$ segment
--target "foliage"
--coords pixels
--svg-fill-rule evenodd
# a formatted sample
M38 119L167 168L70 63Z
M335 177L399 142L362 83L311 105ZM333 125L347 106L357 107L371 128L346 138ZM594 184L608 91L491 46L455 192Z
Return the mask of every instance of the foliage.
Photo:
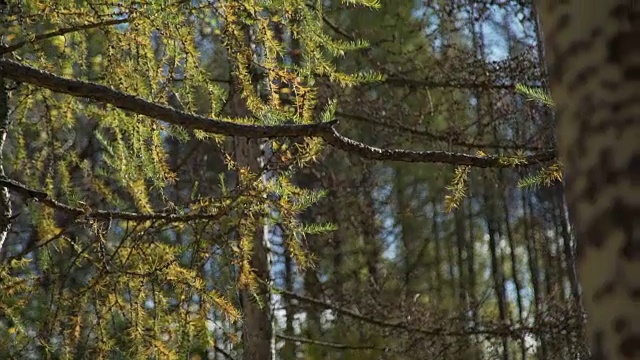
M495 64L486 59L473 17L477 7L437 1L430 5L409 0L382 2L369 0L301 1L217 1L85 2L9 1L0 20L0 38L12 49L3 56L68 78L92 81L191 113L236 124L277 125L324 123L338 119L336 130L383 149L400 148L484 159L495 153L504 172L429 164L364 161L359 155L326 146L319 138L273 138L261 143L259 170L242 161L246 140L171 125L99 103L57 93L36 86L9 82L10 126L2 160L14 208L10 235L0 255L0 358L209 358L242 358L246 344L237 341L247 318L241 295L254 291L251 302L270 312L257 291L266 286L276 301L275 330L280 358L330 359L495 358L522 350L522 358L552 358L544 348L555 339L577 337L572 295L566 289L571 280L571 240L559 235L564 219L546 197L534 198L515 186L520 174L510 168L529 166L526 139L544 132L521 116L523 107L505 81L521 81L525 72L510 67L518 58ZM251 264L257 254L255 234L265 226L272 274L258 274ZM553 164L519 183L548 185L561 178L560 164ZM575 354L575 340L567 340L558 353ZM521 87L530 99L543 99L536 89Z
M542 90L543 89L531 87L523 84L516 84L516 91L526 96L529 101L536 101L541 103L549 107L554 107L553 101L550 95Z
M447 190L451 193L445 196L445 210L449 212L458 207L463 199L465 198L467 186L466 184L467 182L468 174L470 170L470 166L460 166L455 169L453 178L450 185L447 186Z
M91 212L100 209L144 215L169 214L151 219L79 219L40 204L22 201L22 210L34 226L8 244L8 254L25 253L1 268L2 315L0 336L5 342L2 356L20 357L31 352L63 357L88 353L97 358L178 358L196 344L214 344L209 331L220 321L238 322L240 315L234 300L236 289L254 289L258 280L248 262L252 254L252 230L263 224L275 224L286 230L285 246L301 270L312 264L304 248L305 236L334 230L334 225L300 222L300 214L324 196L324 191L298 188L290 179L299 169L317 161L323 143L310 139L300 142L273 140L273 155L267 160L269 181L237 164L225 139L164 124L105 105L55 93L35 86L20 85L12 94L11 122L4 166L10 177L52 196L56 201ZM323 120L332 120L337 103L318 104L316 78L326 77L343 87L382 79L372 71L349 73L339 72L331 60L367 46L366 42L337 40L324 33L321 3L312 8L303 1L247 1L150 2L141 4L113 1L95 3L60 1L29 1L9 4L1 20L2 36L9 46L24 43L9 56L37 68L77 79L94 81L162 104L169 90L176 93L186 111L231 122L269 125L316 122L316 109L325 107ZM195 179L187 189L179 189L181 168L174 161L170 143L188 144L195 140L209 144L221 152L226 166L220 177ZM278 34L279 27L287 28L303 50L299 61L293 65L287 39ZM237 90L248 108L247 116L229 116L228 101ZM376 1L349 1L349 5L379 6ZM214 80L227 72L232 86Z
M537 187L542 185L547 186L551 186L554 181L562 181L562 165L560 162L556 162L548 167L544 167L534 174L523 178L519 180L518 185L520 187L524 187L528 188ZM516 89L518 92L526 96L528 100L539 102L549 107L554 107L553 100L549 94L538 88L531 87L521 84L517 84Z
M541 185L547 186L551 186L554 182L558 181L562 181L563 177L562 166L560 162L557 162L549 166L541 168L538 172L530 176L524 177L518 181L518 187L533 188L537 187Z

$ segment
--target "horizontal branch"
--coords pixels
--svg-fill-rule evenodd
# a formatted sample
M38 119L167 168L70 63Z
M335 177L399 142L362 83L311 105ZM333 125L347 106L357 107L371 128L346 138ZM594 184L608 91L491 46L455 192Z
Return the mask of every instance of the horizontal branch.
M467 89L500 90L511 90L515 89L515 84L508 83L504 84L495 83L487 81L480 82L476 81L463 82L454 80L430 80L414 79L403 77L388 76L381 82L376 84L384 84L394 86L420 88L431 88L429 89L440 88Z
M76 207L57 201L45 192L33 189L17 181L6 178L0 178L0 186L5 187L11 191L24 197L41 203L49 207L66 213L72 216L103 220L113 220L117 219L121 220L140 221L162 220L169 222L187 222L197 220L214 219L224 214L222 211L213 214L209 213L178 214L172 213L141 213L117 211L97 210L91 210L90 208Z
M331 342L300 337L281 334L275 334L278 339L300 343L305 343L319 346L326 347L343 350L375 350L373 349L381 350L385 350L382 348L378 348L372 345L353 345Z
M337 111L336 116L346 118L365 123L386 128L394 131L407 133L411 135L420 136L436 141L443 142L456 146L480 149L486 149L490 148L494 149L511 150L522 150L531 151L552 150L548 148L546 149L539 147L535 147L513 144L514 145L494 143L479 143L463 141L451 136L444 134L439 134L433 133L427 130L422 130L399 124L392 124L381 121L374 120L364 116L350 113L346 113Z
M127 17L123 19L117 19L94 23L79 25L60 29L42 34L35 35L32 39L20 41L10 45L0 45L0 55L12 52L22 47L27 44L57 36L59 36L74 32L91 29L103 26L108 26L126 23L130 21Z
M507 324L503 325L495 325L491 327L485 327L469 328L461 330L454 330L444 327L440 327L422 328L413 326L404 321L389 321L367 316L334 304L306 296L280 288L276 288L277 292L283 296L321 307L325 309L331 309L342 315L374 325L387 328L392 328L431 337L466 337L471 335L492 336L494 337L530 334L548 334L551 330L562 331L576 331L577 327L568 322L559 322L555 324L550 324L546 326L512 326ZM553 329L551 325L556 325Z
M54 92L85 98L112 105L118 108L193 130L199 130L210 133L234 137L255 138L300 137L319 137L331 146L367 159L406 162L439 163L480 167L514 167L497 156L477 156L441 151L414 151L376 148L350 139L338 133L335 129L336 121L312 124L268 126L240 124L217 120L177 110L171 107L148 101L140 97L122 92L106 86L90 82L68 79L9 60L0 60L0 74L15 81L22 82L48 89ZM554 151L548 151L525 157L519 167L555 159L556 155Z
M246 125L210 119L202 116L186 113L167 106L145 100L137 96L121 92L106 86L90 82L68 79L9 60L0 60L0 74L15 81L27 83L51 90L51 91L89 99L108 104L124 110L147 116L189 129L229 136L241 136L247 138L264 138L287 137L317 136L331 127L331 123L308 125L270 126Z
M455 165L464 165L485 168L493 167L498 168L514 167L505 162L503 158L496 156L476 156L458 153L443 151L420 151L387 149L383 149L366 145L343 136L332 127L332 136L322 138L328 143L334 147L350 153L355 154L367 159L421 163L441 163ZM547 151L536 154L527 156L523 158L524 162L521 166L529 165L554 160L556 156L555 151Z

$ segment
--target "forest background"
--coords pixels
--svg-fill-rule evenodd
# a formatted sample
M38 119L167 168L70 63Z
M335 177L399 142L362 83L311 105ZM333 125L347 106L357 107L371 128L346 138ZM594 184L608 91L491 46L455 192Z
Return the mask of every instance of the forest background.
M454 1L205 1L91 2L87 1L0 1L1 68L0 73L1 197L4 218L0 242L0 358L379 359L566 359L583 357L583 318L574 263L574 243L562 190L561 165L555 159L554 118L547 92L541 36L534 7L530 1L486 0Z

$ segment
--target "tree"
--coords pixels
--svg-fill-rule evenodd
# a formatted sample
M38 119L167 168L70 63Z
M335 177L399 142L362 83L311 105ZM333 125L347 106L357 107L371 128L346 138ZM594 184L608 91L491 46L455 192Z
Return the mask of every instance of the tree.
M640 44L635 40L640 31L640 5L634 1L539 1L539 10L545 36L545 44L552 96L556 105L559 156L566 168L566 190L572 221L578 241L578 268L587 318L587 339L593 359L631 359L640 357L639 339L640 308L638 304L640 257L640 233L638 226L640 215L640 143L636 140L640 134Z
M536 356L556 357L551 342L571 356L579 352L559 340L579 333L572 302L552 293L567 279L555 269L561 258L542 248L551 229L543 213L549 201L531 191L517 202L501 191L532 171L543 170L556 158L544 124L539 126L512 114L533 113L513 90L515 82L538 82L537 63L510 51L506 60L490 61L477 21L498 22L494 2L406 1L383 4L364 0L355 8L338 1L312 3L297 1L150 2L143 4L23 1L2 4L0 78L4 82L0 108L6 139L2 153L0 239L7 238L0 250L0 357L82 356L120 358L207 356L268 360L283 341L281 357L338 358L341 351L357 353L359 358L411 359L427 354L435 358L532 357L531 342L542 349ZM535 306L517 303L520 319L513 317L515 301L508 288L524 271L529 264L532 280L522 287L534 287ZM509 0L511 20L525 13L525 23L531 24L530 6ZM505 258L504 235L508 233L510 259Z

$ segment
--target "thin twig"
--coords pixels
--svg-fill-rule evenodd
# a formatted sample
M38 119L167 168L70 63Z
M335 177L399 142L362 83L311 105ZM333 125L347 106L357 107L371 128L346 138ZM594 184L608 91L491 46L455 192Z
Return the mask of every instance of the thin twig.
M214 350L219 353L223 355L226 359L232 360L236 360L230 354L223 349L216 345L214 345Z

